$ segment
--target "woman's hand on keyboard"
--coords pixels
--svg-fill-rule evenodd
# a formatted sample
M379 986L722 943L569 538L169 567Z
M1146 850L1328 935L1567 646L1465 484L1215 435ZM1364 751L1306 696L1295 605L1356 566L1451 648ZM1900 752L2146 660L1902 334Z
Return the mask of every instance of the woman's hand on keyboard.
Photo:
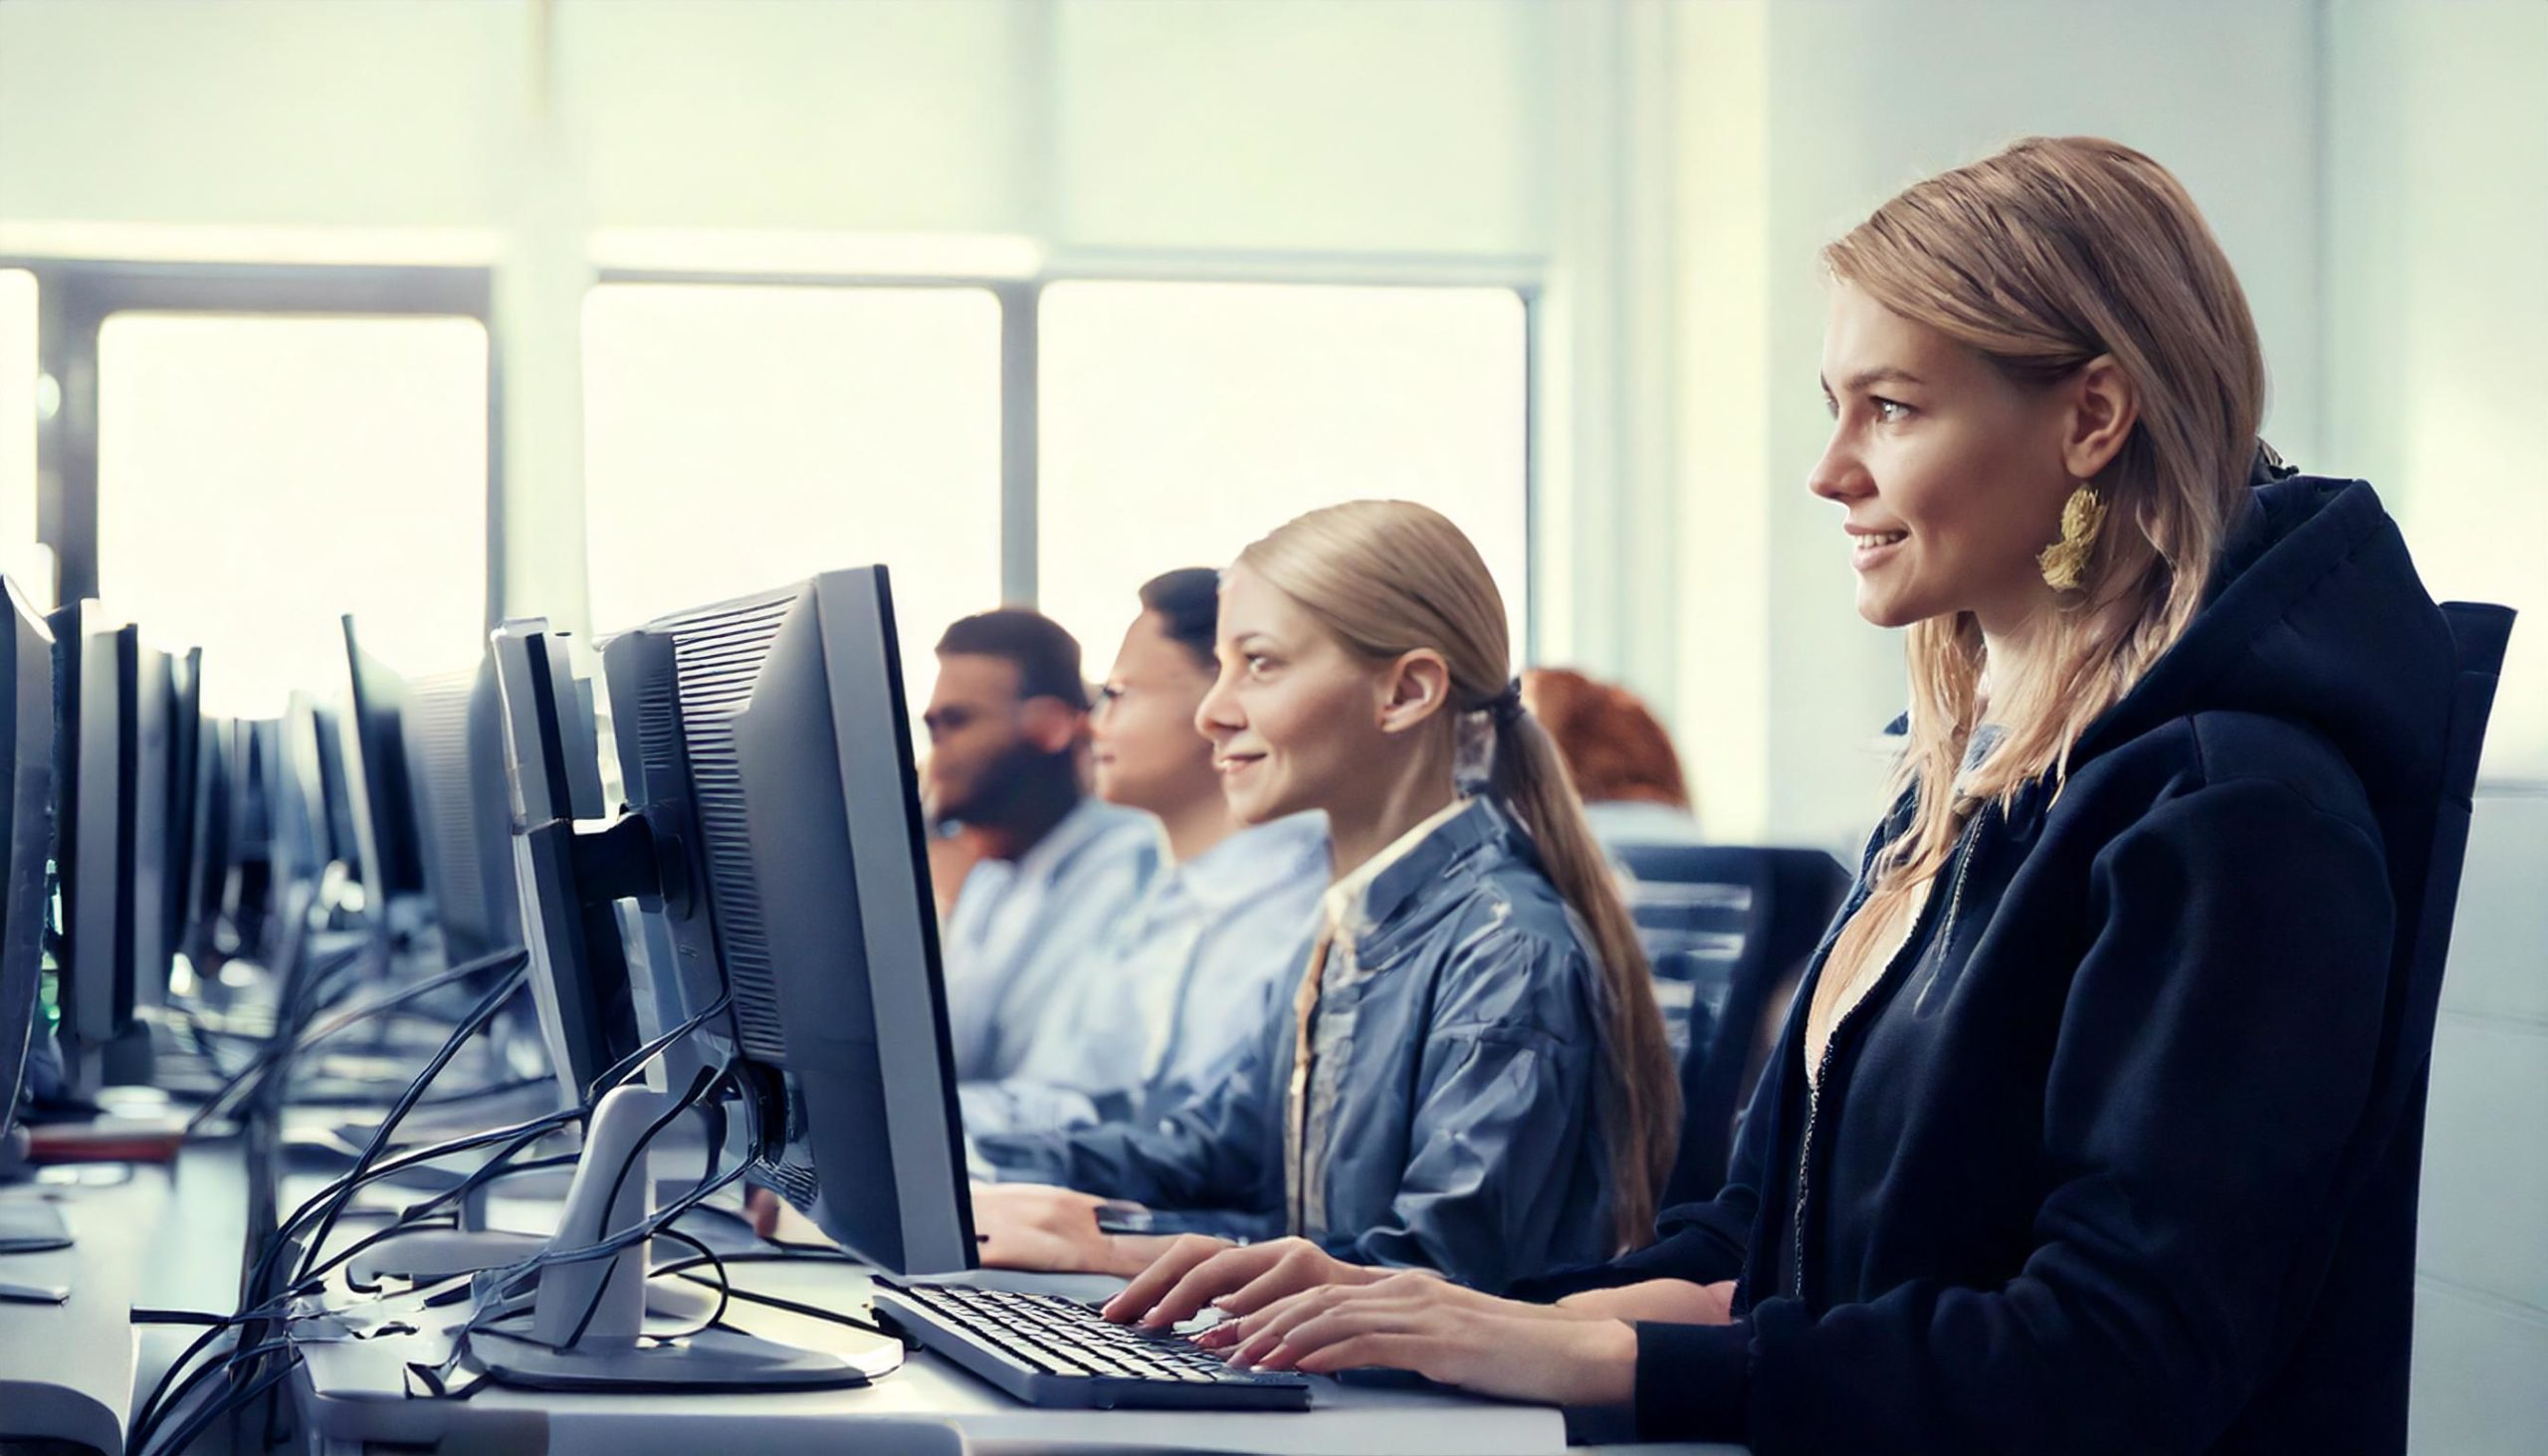
M1230 1337L1210 1331L1233 1363L1264 1369L1325 1373L1376 1366L1410 1370L1437 1381L1499 1396L1574 1405L1622 1403L1633 1397L1637 1344L1633 1327L1618 1320L1490 1297L1432 1276L1401 1272L1360 1287L1331 1286L1306 1290L1239 1322Z
M1179 1325L1210 1305L1232 1316L1247 1315L1303 1290L1332 1285L1362 1285L1381 1278L1388 1272L1338 1260L1308 1240L1292 1237L1246 1245L1201 1235L1179 1236L1103 1309L1107 1319L1157 1329Z

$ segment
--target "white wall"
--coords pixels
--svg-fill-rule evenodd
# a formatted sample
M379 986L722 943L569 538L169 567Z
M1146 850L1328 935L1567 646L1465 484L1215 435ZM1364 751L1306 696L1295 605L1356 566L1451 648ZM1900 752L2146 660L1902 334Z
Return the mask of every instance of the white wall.
M1841 0L1784 0L1769 7L1767 166L1763 168L1767 313L1768 618L1772 625L1767 822L1786 836L1854 846L1873 814L1882 763L1867 744L1902 705L1899 637L1859 625L1834 511L1802 487L1829 428L1816 387L1824 299L1815 252L1903 185L2026 134L2100 133L2139 147L2179 173L2211 219L2248 291L2273 374L2267 434L2301 462L2316 460L2320 418L2313 6L2302 0L2165 0L2126 7L2006 0L1871 5Z
M2345 466L2375 482L2399 519L2435 595L2503 601L2521 609L2489 736L2485 773L2496 785L2480 795L2436 1045L2419 1267L2414 1451L2436 1454L2536 1451L2548 1415L2548 1140L2535 1135L2536 1111L2548 1102L2548 936L2540 879L2548 858L2548 589L2531 543L2548 536L2536 428L2547 415L2534 386L2548 323L2548 4L2479 0L2444 5L2342 0L2329 9L2328 439Z

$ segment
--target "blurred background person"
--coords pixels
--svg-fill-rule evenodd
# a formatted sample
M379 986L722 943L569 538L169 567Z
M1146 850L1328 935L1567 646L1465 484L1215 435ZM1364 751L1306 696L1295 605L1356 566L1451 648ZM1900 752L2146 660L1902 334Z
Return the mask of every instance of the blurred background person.
M1595 837L1606 847L1622 844L1699 844L1702 840L1680 760L1668 732L1639 697L1623 687L1601 682L1569 668L1539 668L1522 674L1523 699L1551 734L1573 777Z
M977 854L948 915L943 943L954 1059L959 1081L993 1080L1017 1074L1067 981L1093 964L1089 949L1132 906L1158 860L1157 831L1148 815L1103 804L1084 791L1079 759L1088 707L1078 642L1061 627L1033 610L1003 608L957 620L938 643L939 674L925 718L931 745L925 789L937 833L959 827Z

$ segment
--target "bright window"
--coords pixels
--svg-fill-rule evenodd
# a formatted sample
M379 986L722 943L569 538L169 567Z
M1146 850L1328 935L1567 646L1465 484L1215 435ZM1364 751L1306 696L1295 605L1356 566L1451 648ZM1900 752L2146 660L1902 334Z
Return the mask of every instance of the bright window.
M594 626L605 631L633 626L655 615L788 583L827 569L881 563L890 569L910 691L917 713L935 676L932 648L948 622L1000 602L1000 309L987 290L619 284L599 286L588 297L584 314L585 456L589 590Z
M1082 282L1046 288L1039 322L1039 593L1044 609L1081 638L1092 678L1104 675L1137 608L1140 583L1170 567L1226 565L1247 542L1311 508L1364 497L1412 500L1442 511L1473 538L1504 594L1522 652L1527 560L1527 333L1523 301L1509 290Z
M106 605L164 647L203 646L207 712L246 716L277 715L294 687L331 693L344 677L340 614L354 613L367 650L403 673L435 671L471 662L485 640L488 491L488 337L476 319L124 312L107 318L99 338L100 592Z

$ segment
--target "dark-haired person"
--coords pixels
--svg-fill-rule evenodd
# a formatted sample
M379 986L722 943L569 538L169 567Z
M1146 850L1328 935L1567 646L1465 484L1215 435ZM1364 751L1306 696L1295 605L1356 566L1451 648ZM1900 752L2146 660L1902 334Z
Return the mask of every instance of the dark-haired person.
M2243 290L2190 195L2153 159L2109 140L2039 138L1910 187L1823 253L1832 282L1820 379L1833 430L1806 488L1839 508L1862 617L1907 632L1911 692L1895 799L1755 1095L1722 1192L1664 1212L1652 1247L1504 1301L1439 1280L1342 1281L1263 1305L1203 1338L1244 1362L1318 1370L1392 1364L1483 1391L1572 1403L1632 1402L1643 1440L1741 1440L1758 1453L2397 1453L2407 1449L2421 1133L2433 993L2418 917L2431 915L2459 676L2449 623L2421 583L2399 528L2364 482L2294 476L2258 446L2265 364Z
M1157 861L1158 827L1147 815L1099 802L1085 792L1078 762L1088 709L1079 644L1059 625L1033 611L1005 608L963 618L948 628L938 645L939 675L924 719L931 738L926 796L939 821L961 825L981 850L953 906L943 939L954 1058L958 1080L988 1082L1017 1074L1058 996L1094 961L1088 951L1136 901Z
M1114 1121L1154 1122L1223 1079L1268 1018L1269 988L1299 965L1329 873L1325 820L1314 812L1245 827L1228 807L1207 739L1194 727L1195 713L1216 679L1213 641L1218 608L1218 572L1193 567L1162 575L1140 588L1141 613L1130 626L1089 722L1096 790L1105 801L1157 817L1164 831L1165 859L1140 899L1091 950L1091 959L1054 998L1019 1067L1008 1079L960 1086L965 1127L973 1136Z

